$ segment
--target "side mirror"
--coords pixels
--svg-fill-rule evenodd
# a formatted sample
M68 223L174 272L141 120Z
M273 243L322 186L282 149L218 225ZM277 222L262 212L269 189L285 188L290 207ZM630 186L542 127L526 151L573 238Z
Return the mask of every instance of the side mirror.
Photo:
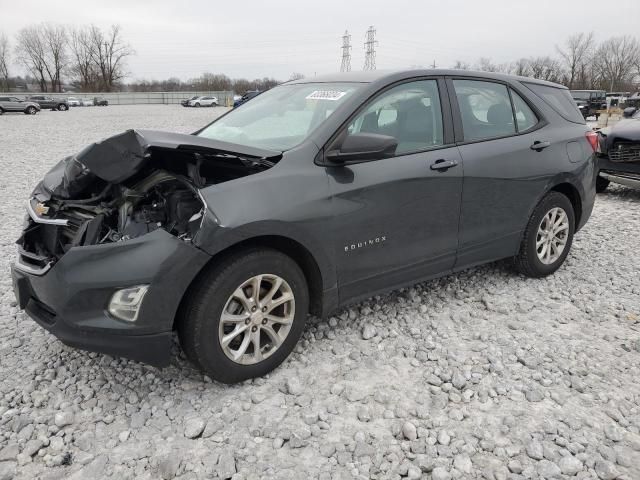
M326 154L326 158L331 164L338 165L343 165L359 163L393 157L398 146L398 142L394 137L390 136L371 133L356 133L345 137L338 150L331 151Z
M627 118L631 118L637 110L637 108L635 107L628 107L623 110L623 117Z

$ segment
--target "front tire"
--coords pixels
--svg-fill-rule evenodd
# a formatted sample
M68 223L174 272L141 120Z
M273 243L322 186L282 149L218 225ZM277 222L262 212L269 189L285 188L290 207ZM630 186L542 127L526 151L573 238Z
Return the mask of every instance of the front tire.
M596 179L596 192L598 193L602 193L606 190L610 183L610 181L598 175Z
M197 108L201 107L201 104L199 103L197 103L196 102L195 107L199 107Z
M278 251L266 248L256 248L233 255L203 273L189 295L181 312L178 325L178 332L181 344L187 356L212 378L223 383L235 383L251 378L265 375L281 364L294 348L303 332L309 308L309 295L305 277L299 266L289 257Z
M557 270L564 262L570 250L575 230L575 215L573 207L568 198L560 192L551 191L539 202L531 216L524 233L519 252L514 259L514 265L519 272L529 277L538 278L549 275Z
M60 111L64 111L68 110L68 108L65 104L61 104L58 106L58 110Z

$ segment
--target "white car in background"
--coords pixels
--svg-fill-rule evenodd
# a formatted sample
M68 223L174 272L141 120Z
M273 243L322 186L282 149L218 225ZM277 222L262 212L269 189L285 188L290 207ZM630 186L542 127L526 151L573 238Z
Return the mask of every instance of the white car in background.
M84 106L94 106L94 100L89 98L84 98L82 99L81 100L81 105Z
M80 100L78 98L74 97L69 97L68 96L67 101L68 106L72 107L73 106L82 106L82 104Z
M195 107L211 107L218 106L218 101L217 97L213 96L201 96L194 99L189 100L188 106Z

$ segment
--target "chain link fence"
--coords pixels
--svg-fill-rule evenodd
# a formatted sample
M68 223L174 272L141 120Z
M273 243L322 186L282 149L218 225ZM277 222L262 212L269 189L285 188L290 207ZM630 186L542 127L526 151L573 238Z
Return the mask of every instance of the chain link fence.
M182 100L189 99L195 96L215 96L218 100L218 105L223 106L233 106L233 100L234 92L230 91L194 91L190 92L106 92L84 93L37 93L19 94L18 97L23 97L38 95L43 95L56 98L66 98L73 97L79 99L85 99L92 100L96 97L100 97L106 99L110 105L154 104L179 104Z

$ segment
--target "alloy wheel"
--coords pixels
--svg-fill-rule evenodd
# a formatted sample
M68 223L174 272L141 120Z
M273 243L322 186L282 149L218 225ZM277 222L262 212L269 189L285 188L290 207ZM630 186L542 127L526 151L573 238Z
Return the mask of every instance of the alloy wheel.
M564 209L556 207L547 212L543 217L539 225L536 237L536 251L538 258L543 264L548 265L552 264L558 260L564 251L568 239L569 231L569 219Z
M282 344L289 334L295 315L295 299L292 289L284 279L274 274L261 274L250 278L241 284L229 297L222 312L219 324L219 342L225 355L235 363L246 365L256 364L271 356Z

